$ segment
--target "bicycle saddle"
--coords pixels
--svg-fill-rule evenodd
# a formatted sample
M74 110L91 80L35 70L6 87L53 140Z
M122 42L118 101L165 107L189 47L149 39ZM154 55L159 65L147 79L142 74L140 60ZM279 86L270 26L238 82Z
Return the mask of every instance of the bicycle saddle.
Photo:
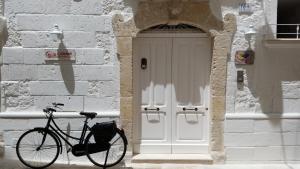
M97 113L93 112L80 112L80 115L83 115L87 117L92 119L96 117Z

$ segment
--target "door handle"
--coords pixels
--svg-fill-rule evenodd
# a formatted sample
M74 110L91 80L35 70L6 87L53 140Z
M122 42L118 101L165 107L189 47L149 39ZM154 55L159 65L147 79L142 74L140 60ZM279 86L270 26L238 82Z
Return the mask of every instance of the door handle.
M145 111L156 111L154 110L159 111L160 111L160 108L155 108L151 109L147 108L144 108Z
M183 111L190 110L198 111L198 108L188 108L190 109L183 107Z

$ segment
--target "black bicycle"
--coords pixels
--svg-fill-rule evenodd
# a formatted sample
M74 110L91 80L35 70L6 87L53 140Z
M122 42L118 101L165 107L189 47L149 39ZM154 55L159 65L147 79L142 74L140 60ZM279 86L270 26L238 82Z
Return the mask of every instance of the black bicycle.
M104 168L113 166L119 163L125 155L127 147L127 139L123 130L116 127L115 121L99 123L97 123L92 127L88 126L88 119L92 119L96 117L97 113L91 112L80 112L80 115L86 116L80 138L74 137L62 131L56 123L55 123L53 114L59 106L65 106L61 103L53 103L53 107L48 107L43 110L48 118L47 123L45 127L37 127L22 134L17 143L16 148L16 152L19 159L23 164L31 168L38 169L47 167L54 163L58 157L59 153L61 154L63 147L62 140L71 147L66 152L71 152L75 156L81 156L86 155L91 162L96 165ZM78 140L78 144L72 145L67 138Z

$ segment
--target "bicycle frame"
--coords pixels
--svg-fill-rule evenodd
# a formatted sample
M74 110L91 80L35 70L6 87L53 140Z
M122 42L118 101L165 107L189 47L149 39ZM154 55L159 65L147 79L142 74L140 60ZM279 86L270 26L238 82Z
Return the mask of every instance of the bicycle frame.
M47 130L51 130L55 134L58 139L60 138L64 141L71 147L73 148L74 145L73 145L66 139L69 138L80 141L79 142L79 144L83 144L84 142L85 137L87 130L90 130L90 127L88 125L88 118L85 119L83 128L81 134L80 138L74 137L62 131L59 127L55 122L53 118L52 111L48 117L47 115L48 120L46 126L44 128ZM45 135L41 144L42 146L45 139L46 135L45 133ZM52 124L51 126L51 122L55 125L53 126ZM58 141L61 143L61 142L59 139ZM63 137L66 136L67 138Z

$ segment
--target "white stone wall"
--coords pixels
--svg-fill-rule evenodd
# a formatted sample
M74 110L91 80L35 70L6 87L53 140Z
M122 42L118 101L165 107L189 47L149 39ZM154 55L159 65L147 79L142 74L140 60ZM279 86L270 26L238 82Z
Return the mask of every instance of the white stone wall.
M264 33L276 33L275 27L268 26L268 24L276 24L277 14L277 0L248 0L244 1L230 0L223 2L222 6L223 14L232 12L236 14L237 20L237 31L233 39L232 49L228 63L228 69L226 103L226 109L225 132L224 136L225 144L225 150L227 163L243 163L247 162L254 163L266 163L299 162L300 142L300 134L299 130L300 122L300 89L300 75L299 77L300 67L299 48L285 48L290 45L283 45L277 48L267 47ZM250 25L254 25L257 33L251 42L252 49L255 49L255 61L254 65L241 66L234 63L234 55L237 50L246 50L249 46L243 34L248 31ZM241 2L247 2L253 5L253 14L244 14L242 15L238 13L238 4ZM237 70L244 70L244 83L237 83ZM273 36L267 35L268 38Z
M2 51L1 84L1 111L13 112L18 111L39 111L49 103L54 102L64 102L66 105L63 111L115 111L119 110L119 65L116 53L115 38L112 29L111 19L113 10L121 10L125 12L129 10L122 1L108 0L91 0L87 1L75 0L54 1L42 0L5 0L4 11L4 15L7 19L8 35L8 39L5 46ZM45 49L56 49L60 47L76 51L76 59L73 61L50 62L45 60ZM54 24L58 24L59 28L63 30L63 43L55 42L50 38L50 32Z
M7 26L8 38L2 50L1 57L1 112L8 114L24 113L29 114L36 112L42 113L41 109L53 102L61 102L65 104L64 108L60 111L74 112L83 111L94 111L100 114L104 112L109 116L92 120L95 122L111 120L116 120L119 124L119 117L108 114L119 112L119 97L120 93L119 88L119 61L116 52L115 37L112 30L112 26L111 22L113 11L118 10L126 14L130 11L125 2L118 0L28 0L1 0L0 8L4 3L4 16L7 20ZM0 156L3 156L2 141L4 139L5 149L4 157L11 158L16 158L14 146L21 133L30 128L46 125L44 118L30 118L30 114L27 118L0 118ZM74 61L62 61L50 62L45 60L45 49L64 48L74 50L76 54ZM75 118L57 119L65 130L68 125L71 133L77 135L81 129L83 124L83 119ZM50 32L54 24L58 24L59 28L63 30L63 43L55 42L50 38ZM68 163L72 163L73 159L72 155L66 153L64 147L64 152L60 160ZM83 159L77 158L73 160L82 162Z
M119 62L116 53L115 38L112 31L111 17L115 10L120 10L128 17L132 16L136 9L137 1L126 0L10 0L5 0L4 7L4 15L8 21L8 39L1 55L2 64L1 69L1 112L25 112L38 111L53 101L66 103L64 111L119 111ZM233 38L232 49L228 59L228 70L226 97L226 115L224 136L226 157L227 162L269 162L300 161L300 126L300 74L300 59L299 55L300 49L294 48L274 48L266 47L263 34L266 29L270 32L274 32L275 28L270 28L266 24L276 24L276 16L277 0L211 0L215 8L215 14L223 16L228 13L234 13L237 18L237 31ZM74 62L45 62L44 49L57 48L59 44L52 41L49 34L54 24L58 24L64 33L63 44L65 48L75 50L76 58ZM252 47L256 53L254 65L238 66L234 64L234 55L237 50L246 50L249 46L243 34L248 31L249 25L254 25L257 33L251 42ZM7 129L5 125L12 122L8 120L0 121L0 130L6 130L3 134L8 146L12 146L11 137L17 138L21 131L16 127ZM242 2L250 2L253 6L253 14L238 14L238 5ZM245 81L242 85L236 82L236 70L243 70L245 74ZM19 124L26 123L28 127L35 125L36 121L29 122L25 120ZM77 126L71 129L77 131ZM66 120L63 124L67 124Z

